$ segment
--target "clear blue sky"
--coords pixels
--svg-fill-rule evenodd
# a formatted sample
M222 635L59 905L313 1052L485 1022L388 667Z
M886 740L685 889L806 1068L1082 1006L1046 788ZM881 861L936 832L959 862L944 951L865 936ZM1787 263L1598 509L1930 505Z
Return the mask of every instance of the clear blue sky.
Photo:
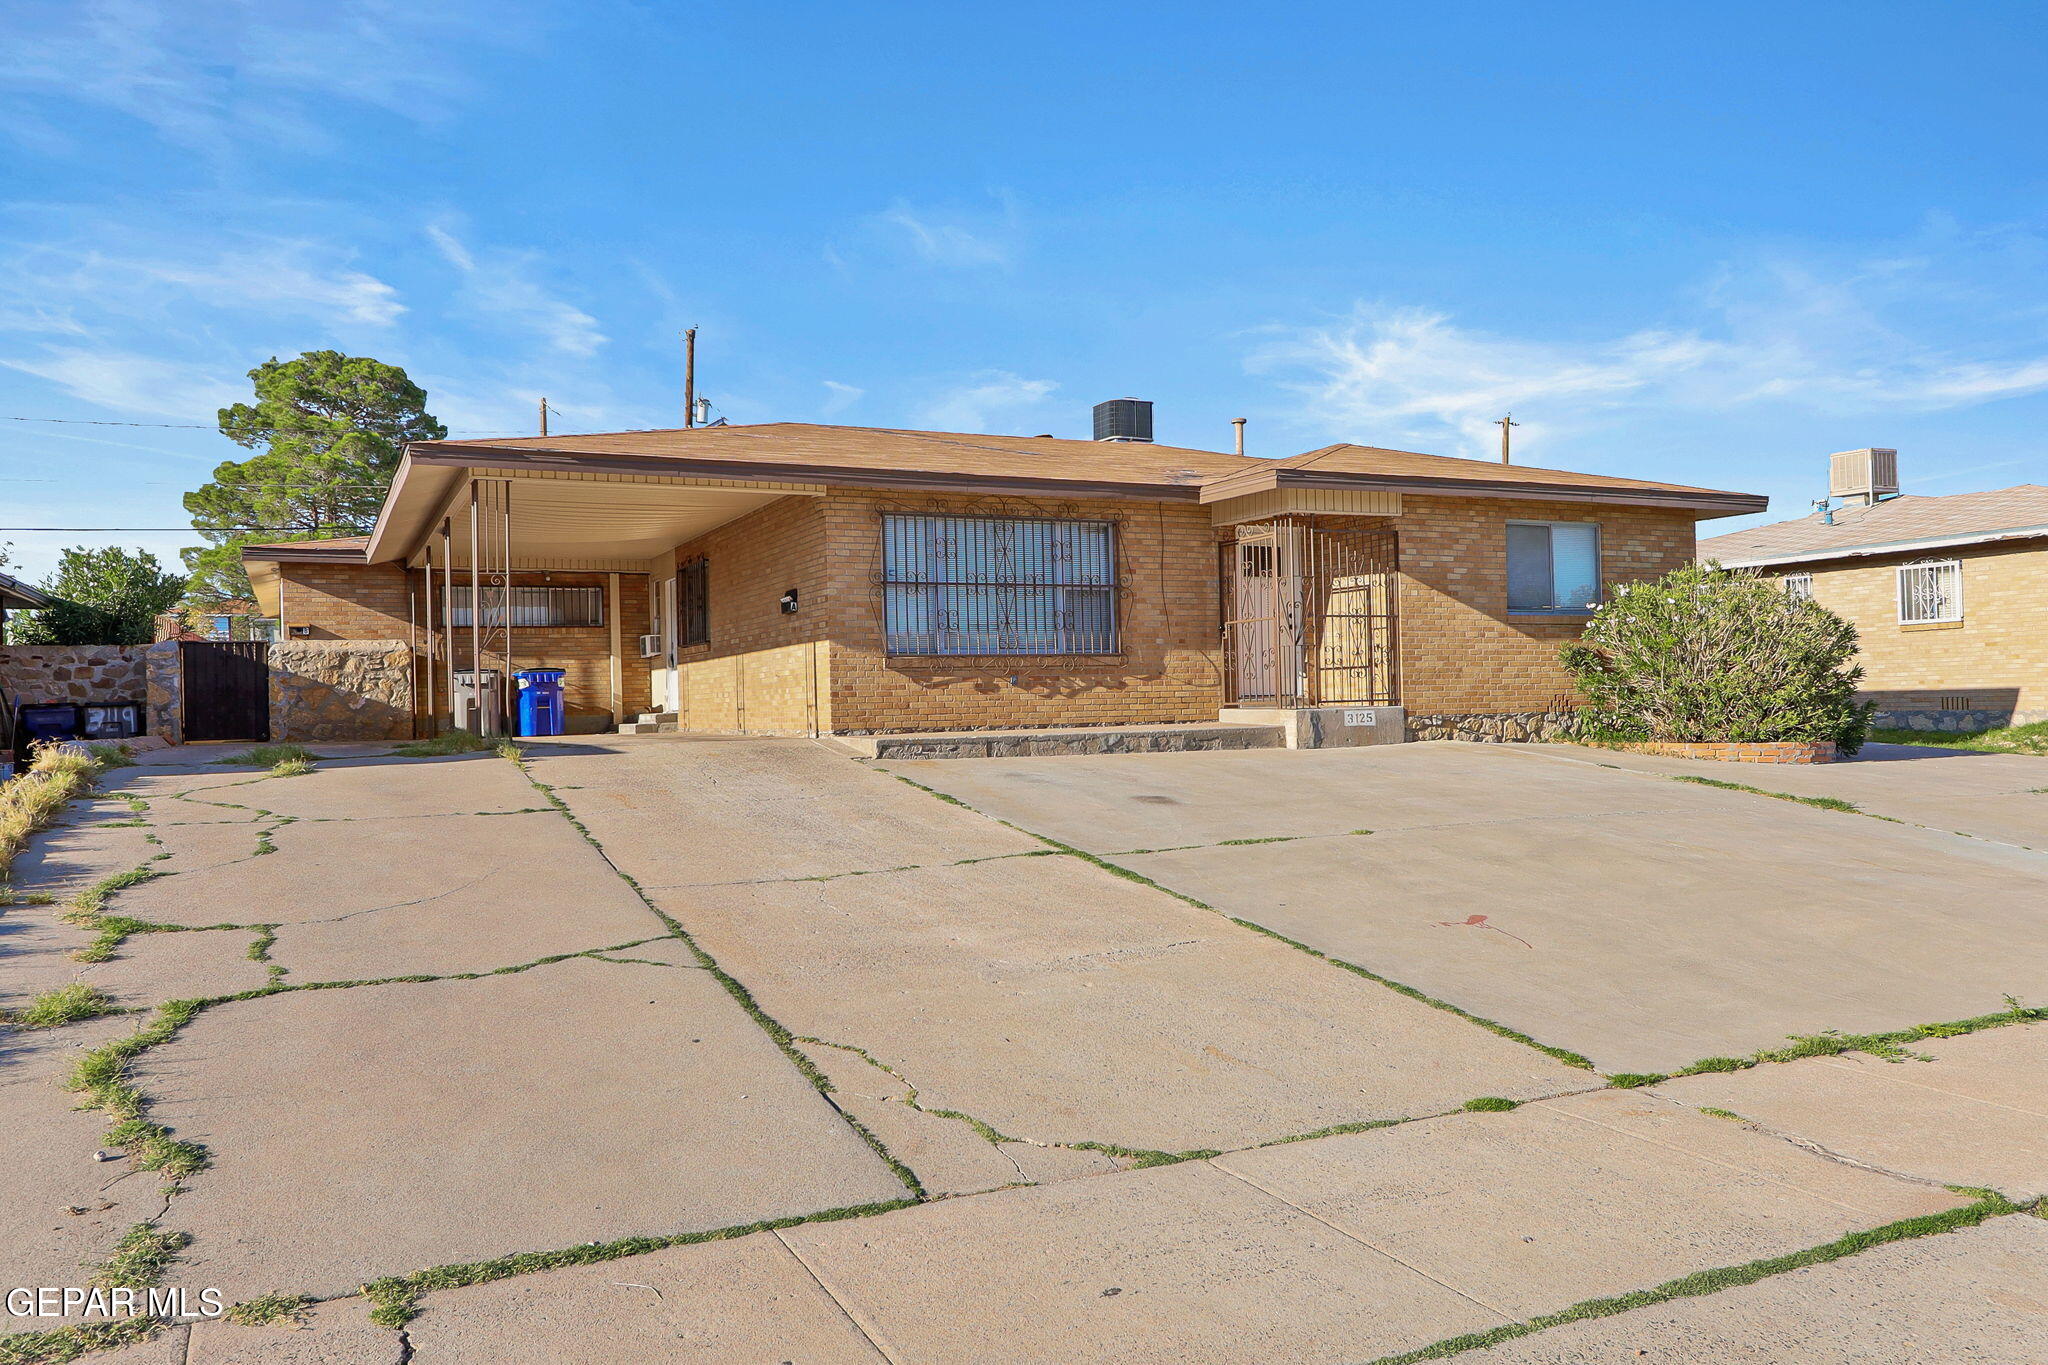
M1822 491L1827 451L1896 445L1908 489L1936 493L2048 480L2048 43L2039 6L1988 4L1449 5L455 4L25 0L9 7L9 58L0 85L0 415L205 425L262 358L333 346L405 365L458 433L529 431L542 393L571 430L673 425L680 415L678 329L702 326L701 384L723 416L1084 435L1092 402L1128 393L1156 400L1162 441L1227 449L1230 417L1248 416L1253 453L1283 455L1339 439L1482 457L1510 407L1525 462L1764 491L1789 516ZM177 497L238 450L208 431L0 421L0 524L169 527L184 522ZM33 579L64 544L115 541L170 553L189 536L0 534Z

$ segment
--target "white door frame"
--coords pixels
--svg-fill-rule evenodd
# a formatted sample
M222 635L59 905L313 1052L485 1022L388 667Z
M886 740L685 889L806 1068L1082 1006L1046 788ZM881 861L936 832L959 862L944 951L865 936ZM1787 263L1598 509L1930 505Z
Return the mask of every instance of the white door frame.
M678 578L672 575L661 581L659 593L659 631L661 638L664 679L662 688L663 704L660 709L671 712L680 712L678 592Z

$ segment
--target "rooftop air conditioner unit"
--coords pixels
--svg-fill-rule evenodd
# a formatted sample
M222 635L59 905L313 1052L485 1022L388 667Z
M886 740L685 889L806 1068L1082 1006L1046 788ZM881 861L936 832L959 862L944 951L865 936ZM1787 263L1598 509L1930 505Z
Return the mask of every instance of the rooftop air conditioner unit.
M1887 448L1864 448L1856 450L1835 453L1830 456L1830 497L1847 500L1853 505L1868 505L1898 495L1900 491L1896 450Z
M656 657L662 653L661 638L659 634L647 634L639 636L639 645L640 657L645 658Z

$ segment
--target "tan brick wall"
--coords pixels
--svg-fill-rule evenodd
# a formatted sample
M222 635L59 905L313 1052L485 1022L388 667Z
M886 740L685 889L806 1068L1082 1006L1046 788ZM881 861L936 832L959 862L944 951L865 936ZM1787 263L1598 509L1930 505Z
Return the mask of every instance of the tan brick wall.
M313 640L399 639L411 642L424 663L424 574L388 565L309 565L281 564L281 630L289 641L292 625L310 625ZM606 594L606 625L595 627L536 627L513 630L514 666L564 668L565 704L570 714L610 712L610 601ZM637 636L646 629L648 580L645 574L620 574L620 616L624 708L629 717L650 708L649 669L635 647ZM608 586L606 573L516 572L513 586ZM471 666L471 632L458 626L452 639L457 669ZM437 711L446 710L445 658L437 664L434 691ZM422 681L415 694L424 708L427 689ZM438 611L440 581L437 574L435 597Z
M830 716L833 730L859 732L1214 721L1224 698L1219 643L1216 539L1206 507L1106 499L1064 501L837 492L822 500L833 576L831 587ZM884 651L880 589L880 517L888 511L966 515L1013 515L1118 521L1122 654L1073 658L891 658Z
M1506 526L1512 520L1595 522L1601 526L1601 575L1606 584L1655 577L1693 561L1696 527L1690 514L1668 510L1404 494L1402 515L1392 520L1399 539L1400 583L1398 593L1402 700L1411 715L1541 712L1573 689L1557 658L1558 646L1584 631L1585 615L1519 616L1507 611Z
M1838 566L1817 563L1811 569L1815 601L1848 619L1859 632L1864 693L1887 711L1931 711L1958 697L1969 698L1968 710L2017 713L2024 719L2048 716L2048 542L2028 542L1861 560ZM1934 559L1956 559L1961 565L1964 618L1960 624L1902 625L1897 618L1897 566ZM1774 576L1798 570L1773 567Z
M680 547L663 562L666 574L682 561L703 557L707 564L708 643L685 648L681 654L678 711L682 728L700 731L800 735L830 730L829 701L824 681L833 596L827 579L822 499L795 495L767 505ZM785 615L778 606L784 591L798 590L799 612Z

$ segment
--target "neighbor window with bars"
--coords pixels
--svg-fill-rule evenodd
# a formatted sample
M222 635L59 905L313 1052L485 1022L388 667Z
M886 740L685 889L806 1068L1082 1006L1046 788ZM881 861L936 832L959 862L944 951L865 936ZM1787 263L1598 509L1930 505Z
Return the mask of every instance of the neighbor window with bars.
M1899 621L1903 624L1921 624L1959 621L1963 619L1962 585L1959 561L1950 560L1902 566L1897 569L1899 612Z
M1110 522L887 514L883 519L883 584L886 649L895 655L1078 655L1117 653L1116 527Z
M1813 600L1813 580L1811 574L1793 574L1785 576L1782 580L1782 586L1785 597L1793 603L1809 602Z
M603 624L602 589L595 587L566 587L543 586L509 588L510 622L513 628L599 626ZM471 588L466 585L452 588L448 600L450 625L467 627L473 624ZM492 595L487 591L484 598L488 612Z

